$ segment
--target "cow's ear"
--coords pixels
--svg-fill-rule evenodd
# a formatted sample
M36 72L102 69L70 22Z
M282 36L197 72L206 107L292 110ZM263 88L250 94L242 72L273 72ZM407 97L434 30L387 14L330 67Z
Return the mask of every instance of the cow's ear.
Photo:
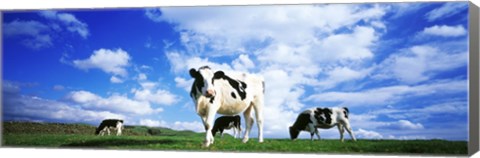
M218 71L214 73L214 79L223 78L225 74L224 73L223 71Z
M198 76L198 72L193 68L192 67L189 71L191 77L196 78Z

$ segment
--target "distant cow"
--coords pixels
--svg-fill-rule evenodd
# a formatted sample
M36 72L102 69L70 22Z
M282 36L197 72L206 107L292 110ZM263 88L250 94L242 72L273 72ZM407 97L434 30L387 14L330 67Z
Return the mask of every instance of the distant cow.
M214 137L218 131L220 132L222 139L224 130L233 129L234 135L235 138L239 138L241 133L241 119L239 115L234 115L236 116L222 116L216 119L214 125L212 129L212 133Z
M110 129L115 130L117 130L117 134L115 135L119 136L122 134L123 126L123 120L117 119L105 119L107 120L103 120L96 130L95 134L103 136L105 133L106 131L110 136Z
M320 141L320 136L317 128L328 129L337 126L339 130L340 134L340 139L342 142L344 141L343 136L344 130L347 130L353 140L356 141L356 139L350 126L348 117L349 111L347 107L339 108L336 107L332 108L324 108L316 107L318 108L313 108L306 110L299 114L295 122L289 129L291 139L294 140L298 137L300 131L305 131L310 132L312 141L314 133L315 133Z
M254 121L251 115L254 109L258 128L258 141L263 143L263 115L264 93L264 81L262 77L255 75L243 73L231 74L226 74L222 71L213 71L209 66L203 66L196 70L192 68L189 72L194 81L191 90L190 95L195 105L197 114L201 117L206 131L206 136L204 146L207 147L215 142L212 134L212 130L216 113L227 115L235 115L243 112L246 126L246 130L242 142L246 143L249 139L249 134Z

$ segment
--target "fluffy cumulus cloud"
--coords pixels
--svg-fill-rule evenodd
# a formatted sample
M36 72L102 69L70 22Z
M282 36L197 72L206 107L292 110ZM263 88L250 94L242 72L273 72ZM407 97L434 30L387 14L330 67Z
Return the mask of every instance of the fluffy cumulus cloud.
M125 77L128 75L126 68L129 64L131 58L129 54L125 51L121 49L113 50L105 49L94 50L93 54L89 58L81 60L74 60L73 65L78 68L84 70L95 69L99 69L107 73L118 76ZM115 83L121 80L116 77L110 80Z
M143 114L149 114L162 111L159 109L153 109L148 101L133 100L125 96L115 94L110 96L106 98L102 97L88 91L73 91L66 97L74 103L79 105L84 108L88 109L105 110L123 113L138 114L142 115Z
M452 37L463 36L467 34L467 30L462 26L461 25L453 26L444 25L438 26L440 25L436 25L434 26L428 27L423 30L422 34L435 36Z

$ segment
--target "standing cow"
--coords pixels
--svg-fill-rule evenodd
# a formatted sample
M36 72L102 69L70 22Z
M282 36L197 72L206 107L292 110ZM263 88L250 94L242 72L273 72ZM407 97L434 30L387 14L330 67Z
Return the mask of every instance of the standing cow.
M216 119L214 125L212 129L212 133L214 137L218 131L219 132L220 132L222 139L224 130L233 129L234 137L235 138L239 138L241 133L241 119L239 115L234 115L236 116L222 116Z
M96 129L96 133L94 134L103 136L105 133L106 131L110 136L110 129L114 130L118 130L117 131L116 135L119 136L122 134L123 126L123 120L117 119L106 119L101 122L101 123Z
M356 141L356 139L350 126L350 123L348 117L349 110L345 107L340 108L336 107L330 108L324 108L316 107L318 108L313 108L306 110L299 114L294 124L289 127L290 136L293 141L298 137L300 131L305 131L310 132L311 136L311 140L313 140L313 135L316 134L320 141L320 136L317 128L328 129L337 126L339 130L340 134L340 139L343 143L344 140L343 136L344 130L347 130L353 140Z
M218 71L214 72L209 66L203 66L196 70L192 68L189 72L194 81L191 90L190 95L195 105L197 114L201 117L206 131L206 136L204 146L207 147L215 142L212 131L215 115L217 113L225 115L235 115L243 112L246 125L246 130L242 142L246 143L249 139L249 134L254 121L251 114L254 109L258 128L258 136L259 142L263 142L263 110L262 112L264 101L264 81L262 77L244 73L238 74L226 74L222 71Z

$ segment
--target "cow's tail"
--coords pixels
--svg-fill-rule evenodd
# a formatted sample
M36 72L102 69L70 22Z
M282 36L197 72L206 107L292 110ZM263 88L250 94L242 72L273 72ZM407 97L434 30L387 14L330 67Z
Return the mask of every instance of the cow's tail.
M345 118L347 118L348 120L349 110L347 107L343 107L344 111L343 112L345 116Z

